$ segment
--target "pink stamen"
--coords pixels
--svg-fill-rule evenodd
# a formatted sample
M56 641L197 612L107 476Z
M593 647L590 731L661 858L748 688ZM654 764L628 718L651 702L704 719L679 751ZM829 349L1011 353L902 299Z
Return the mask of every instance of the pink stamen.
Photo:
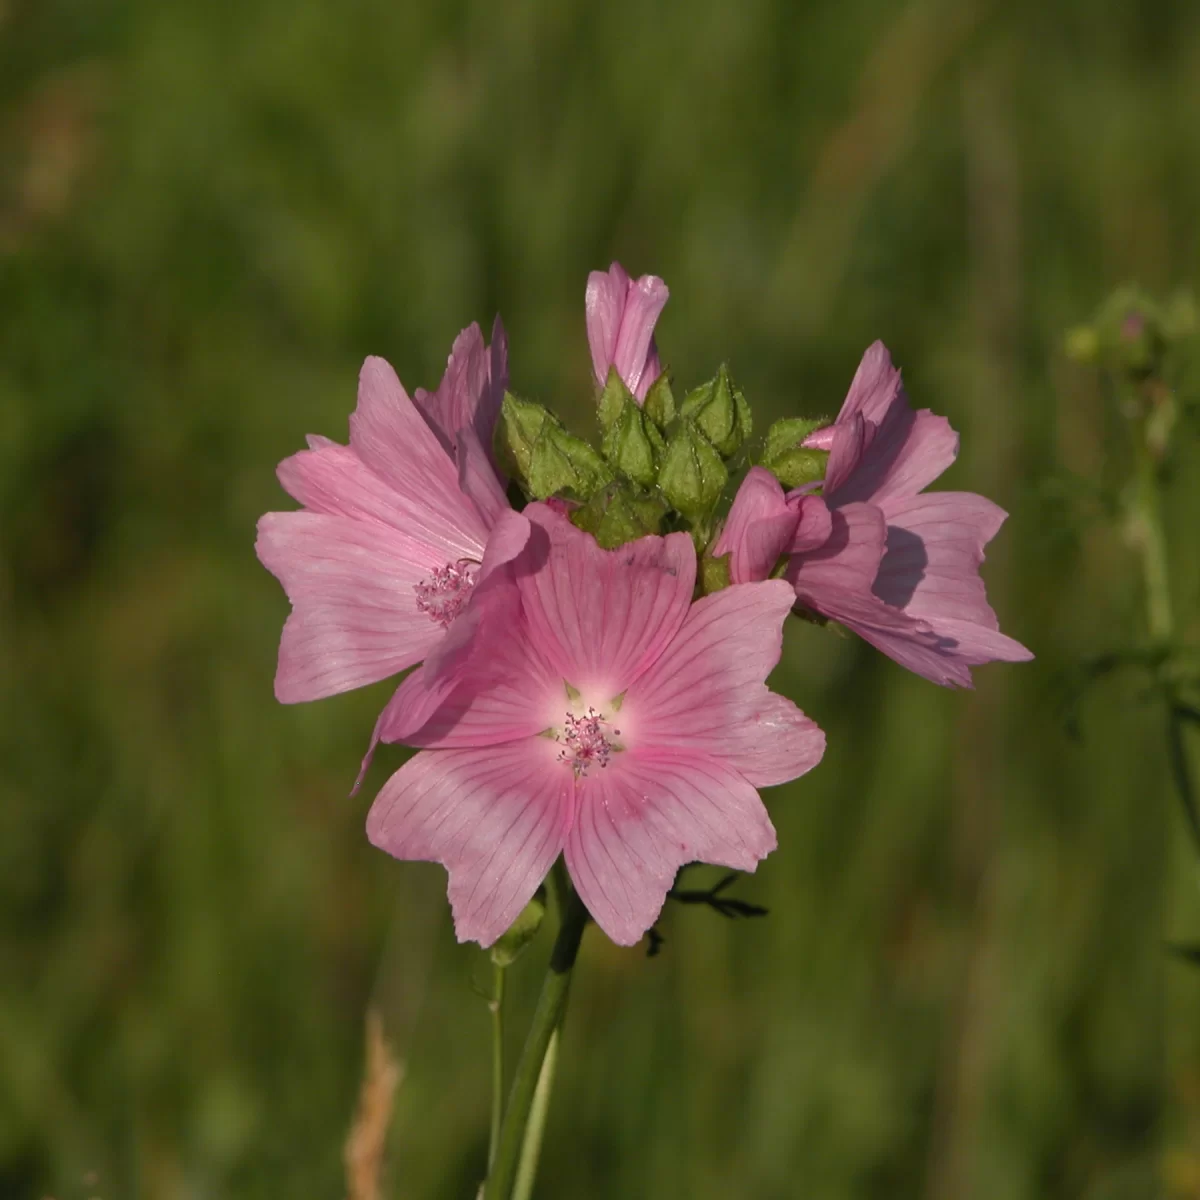
M556 740L565 744L558 756L559 761L570 764L577 778L584 777L592 766L606 767L613 751L619 747L609 740L606 730L610 730L614 736L620 736L620 730L612 728L609 722L593 707L589 707L585 714L577 718L570 710L566 714L562 732L556 735Z
M433 569L430 577L414 585L418 609L444 628L448 628L466 605L475 584L475 575L477 564L464 560Z

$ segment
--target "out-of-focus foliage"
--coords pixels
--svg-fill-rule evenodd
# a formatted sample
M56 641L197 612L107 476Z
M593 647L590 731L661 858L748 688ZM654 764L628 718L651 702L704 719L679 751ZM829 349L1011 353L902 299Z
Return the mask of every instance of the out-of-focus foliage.
M914 402L948 414L963 436L960 460L943 484L991 494L1013 513L985 568L1004 627L1039 654L1033 666L983 668L974 694L940 692L860 644L795 621L778 680L829 732L827 761L809 778L768 795L781 847L737 892L771 915L736 923L690 907L667 912L656 959L587 936L569 1014L539 1193L548 1197L864 1197L1005 1200L1194 1196L1200 1186L1200 977L1163 955L1164 940L1198 941L1200 904L1153 717L1120 674L1087 693L1077 742L1065 734L1055 682L1079 662L1127 641L1139 600L1129 552L1092 498L1125 470L1098 379L1064 359L1062 337L1124 278L1160 294L1200 279L1200 7L1192 0L891 0L609 3L0 0L0 1197L338 1196L342 1143L357 1100L364 1012L378 1003L402 1066L385 1179L391 1197L469 1197L482 1173L487 1131L487 955L453 943L440 868L393 863L365 843L364 810L400 753L380 753L359 798L346 796L386 687L286 710L270 694L284 596L251 552L257 515L288 504L271 471L311 431L342 438L362 357L385 354L409 386L435 384L457 330L500 309L510 332L513 387L591 429L591 369L582 320L585 274L615 258L672 286L658 339L681 396L727 361L762 420L834 413L865 345L882 336L903 368ZM1197 642L1197 460L1183 453L1170 487L1180 635ZM516 1040L546 951L546 933L510 972Z

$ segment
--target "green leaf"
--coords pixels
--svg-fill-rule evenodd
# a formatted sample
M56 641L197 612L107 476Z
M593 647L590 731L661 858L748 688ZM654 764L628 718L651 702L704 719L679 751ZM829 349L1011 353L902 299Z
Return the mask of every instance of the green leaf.
M705 554L700 561L700 579L702 594L708 595L731 586L730 567L730 554L725 554L715 558Z

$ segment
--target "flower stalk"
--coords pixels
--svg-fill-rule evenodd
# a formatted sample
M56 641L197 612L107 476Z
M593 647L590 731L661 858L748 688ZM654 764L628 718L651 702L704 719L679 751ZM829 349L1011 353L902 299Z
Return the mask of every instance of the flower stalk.
M514 1187L530 1128L535 1099L552 1044L555 1048L567 1002L570 980L587 920L587 910L571 885L559 859L552 873L560 918L559 928L527 1038L518 1061L501 1127L496 1155L490 1170L484 1194L487 1200L515 1200ZM551 1065L535 1123L536 1141L530 1140L522 1177L527 1180L525 1196L532 1185L553 1072Z

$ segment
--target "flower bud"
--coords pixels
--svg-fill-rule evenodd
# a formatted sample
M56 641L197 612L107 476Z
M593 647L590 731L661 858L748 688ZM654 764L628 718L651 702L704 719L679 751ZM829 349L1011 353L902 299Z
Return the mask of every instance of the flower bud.
M603 438L602 450L611 465L633 482L645 488L653 487L656 481L658 454L649 434L649 429L655 427L645 417L631 395ZM663 445L661 435L654 429L660 449Z
M723 363L714 379L689 393L682 403L680 410L681 416L690 417L722 456L728 458L734 455L752 431L752 419L750 407L742 392L731 380Z
M642 409L659 430L664 430L675 417L676 409L668 371L663 371L649 388Z
M586 498L612 479L612 472L594 448L566 431L556 417L539 404L521 399L505 392L495 436L497 459L509 474L518 480L527 493L537 499L545 499L558 493L568 493L579 498Z
M540 886L535 894L511 926L491 947L490 954L492 962L498 967L505 968L510 967L527 947L539 930L545 914L545 888Z
M669 504L690 521L698 521L708 516L727 482L728 474L720 454L692 420L685 417L668 441L658 473L658 486Z

